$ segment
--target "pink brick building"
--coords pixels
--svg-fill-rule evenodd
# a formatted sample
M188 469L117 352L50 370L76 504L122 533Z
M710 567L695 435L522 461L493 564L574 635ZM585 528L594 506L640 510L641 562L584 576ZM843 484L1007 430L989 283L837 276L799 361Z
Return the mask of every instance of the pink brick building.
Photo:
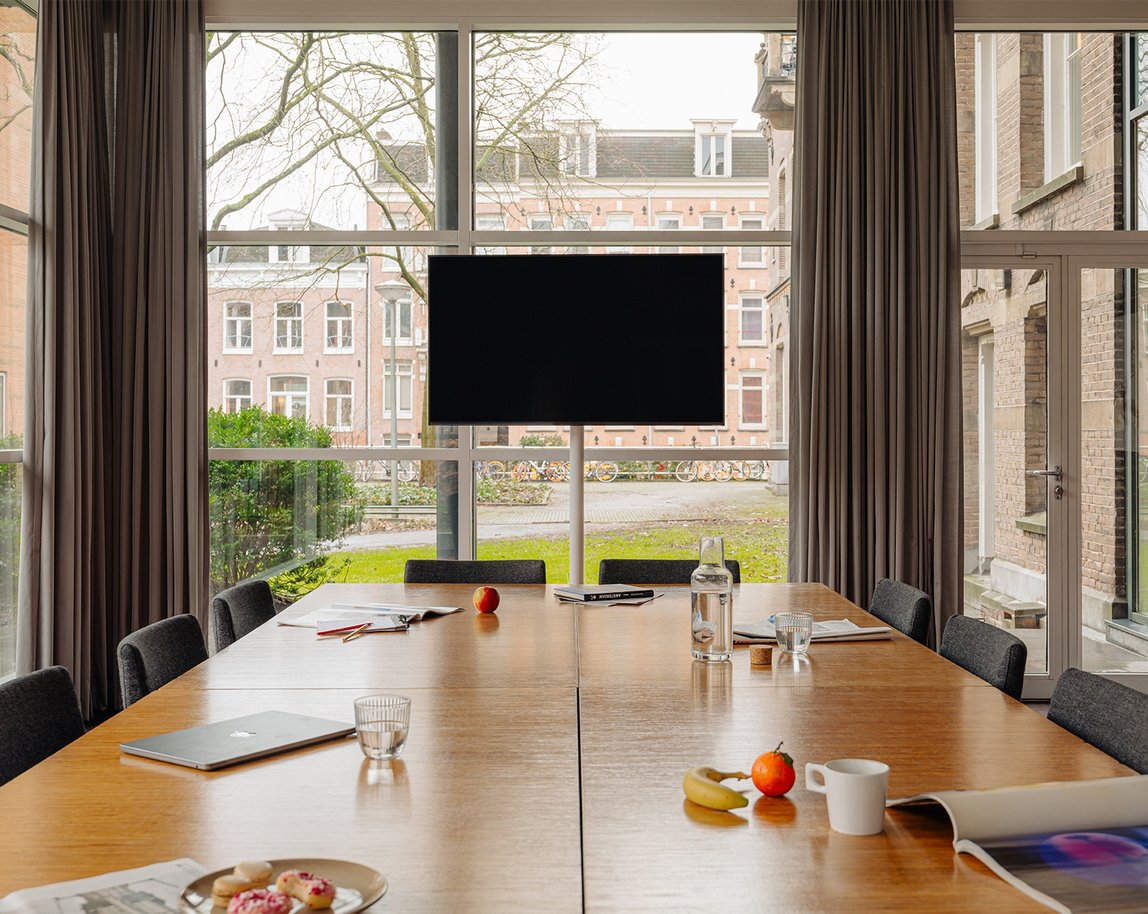
M423 392L427 369L427 302L424 295L427 248L350 250L285 244L271 247L237 247L214 250L209 265L210 405L230 410L257 403L332 427L339 445L389 445L393 433L400 445L423 445ZM697 119L685 130L606 131L589 122L566 124L527 153L511 156L479 148L475 230L582 230L609 231L762 229L768 226L769 167L765 140L758 132L734 130L732 121ZM594 427L587 431L587 443L618 446L763 445L770 436L769 331L765 318L769 267L762 247L725 248L717 244L703 250L724 250L727 360L727 421L723 427ZM412 203L411 187L429 189L432 177L424 146L388 146L395 167L379 170L364 204L368 230L418 229L427 227L428 212ZM560 428L515 426L480 429L481 443L517 445L524 436L563 434ZM584 248L535 248L535 253L578 253L651 249L597 245ZM270 228L310 227L294 212L273 213ZM522 320L548 320L560 333L561 322L543 309ZM594 312L592 290L588 290L586 320L609 319ZM527 248L499 247L483 253L527 252ZM697 247L661 246L660 251L698 251Z

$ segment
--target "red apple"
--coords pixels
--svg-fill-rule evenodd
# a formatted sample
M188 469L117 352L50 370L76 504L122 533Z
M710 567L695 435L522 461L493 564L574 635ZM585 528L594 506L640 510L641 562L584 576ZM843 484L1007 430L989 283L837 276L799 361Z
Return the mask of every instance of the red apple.
M476 589L473 595L473 602L475 607L479 613L494 613L498 606L500 601L499 592L492 587L484 586Z

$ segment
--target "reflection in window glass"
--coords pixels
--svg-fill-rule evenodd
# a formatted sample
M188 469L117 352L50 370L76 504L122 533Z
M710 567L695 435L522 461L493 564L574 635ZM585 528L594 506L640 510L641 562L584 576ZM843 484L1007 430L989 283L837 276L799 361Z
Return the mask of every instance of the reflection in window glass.
M244 379L230 379L225 381L224 404L224 410L228 413L237 413L252 407L252 385L250 380Z

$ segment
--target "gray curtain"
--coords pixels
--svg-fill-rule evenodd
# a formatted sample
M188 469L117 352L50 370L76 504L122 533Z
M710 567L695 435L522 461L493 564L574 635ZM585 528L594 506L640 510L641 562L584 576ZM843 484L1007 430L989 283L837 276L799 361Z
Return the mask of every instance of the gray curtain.
M800 47L796 106L794 216L795 307L791 310L791 508L789 569L791 581L821 581L865 607L879 578L888 576L919 587L934 597L934 631L961 606L961 433L959 351L959 247L952 3L948 0L800 0L798 27Z
M72 672L86 717L118 700L115 649L121 637L149 622L188 611L205 621L207 604L205 261L203 246L203 9L201 0L118 0L102 4L42 0L39 13L30 246L24 499L17 653L19 671L60 663Z

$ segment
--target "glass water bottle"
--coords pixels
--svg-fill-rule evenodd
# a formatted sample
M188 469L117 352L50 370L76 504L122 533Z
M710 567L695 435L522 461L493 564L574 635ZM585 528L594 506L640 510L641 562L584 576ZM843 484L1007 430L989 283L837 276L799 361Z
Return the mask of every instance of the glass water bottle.
M724 563L724 542L722 537L702 537L700 543L700 563L691 576L691 628L693 657L699 660L717 662L731 659L733 645L732 616L733 608L732 575Z

